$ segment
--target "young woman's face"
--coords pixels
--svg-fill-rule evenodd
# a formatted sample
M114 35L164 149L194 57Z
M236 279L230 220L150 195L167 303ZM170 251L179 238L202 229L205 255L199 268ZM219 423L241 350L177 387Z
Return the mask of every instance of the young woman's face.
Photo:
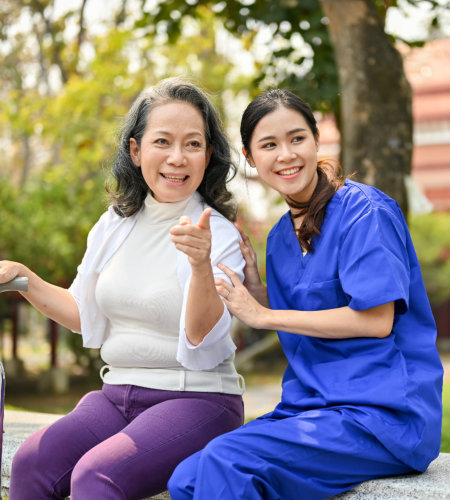
M302 114L297 111L280 105L278 108L264 116L258 123L253 132L250 143L250 152L247 158L249 164L257 169L259 175L264 182L277 191L285 198L289 197L300 202L309 200L316 186L318 178L317 169L317 157L318 143Z
M203 118L200 112L191 104L180 101L174 101L154 107L149 114L147 126L140 145L137 144L134 138L130 138L130 152L133 163L142 170L142 174L155 199L160 202L168 203L181 201L186 199L194 193L202 182L212 151L207 145Z

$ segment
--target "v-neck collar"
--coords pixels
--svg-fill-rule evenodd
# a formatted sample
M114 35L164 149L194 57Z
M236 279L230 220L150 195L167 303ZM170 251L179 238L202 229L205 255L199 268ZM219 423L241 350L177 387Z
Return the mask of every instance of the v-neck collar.
M306 265L307 261L310 259L311 253L306 251L305 254L299 242L291 216L290 211L289 211L283 216L284 222L288 229L286 232L286 243L295 251L296 255L303 266Z

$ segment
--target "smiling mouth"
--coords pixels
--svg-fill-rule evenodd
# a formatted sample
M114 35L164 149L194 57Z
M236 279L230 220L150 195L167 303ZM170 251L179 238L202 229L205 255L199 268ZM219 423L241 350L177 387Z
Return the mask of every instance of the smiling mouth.
M172 183L181 183L185 182L188 178L190 176L186 175L180 176L169 174L165 174L161 173L161 176L168 181Z
M276 173L277 175L284 176L288 176L293 175L299 172L302 168L303 167L292 167L290 168L284 169L277 172Z

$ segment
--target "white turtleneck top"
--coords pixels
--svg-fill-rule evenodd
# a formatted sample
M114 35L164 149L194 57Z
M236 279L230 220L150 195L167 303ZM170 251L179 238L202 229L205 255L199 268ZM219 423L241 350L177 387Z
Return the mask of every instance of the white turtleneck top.
M112 384L131 384L154 389L223 392L233 394L242 394L243 385L234 367L233 355L211 370L187 371L177 360L180 317L182 312L184 292L177 277L178 269L177 251L170 239L170 228L177 224L180 216L184 214L190 199L175 203L159 203L152 196L148 195L131 231L100 273L95 290L95 298L99 308L108 320L108 332L101 348L101 358L108 364L102 375L104 382Z

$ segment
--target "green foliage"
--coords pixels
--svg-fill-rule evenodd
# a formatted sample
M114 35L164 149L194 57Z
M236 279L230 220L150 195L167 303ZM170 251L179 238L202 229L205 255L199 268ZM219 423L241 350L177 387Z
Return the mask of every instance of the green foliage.
M450 298L450 214L446 213L433 213L428 215L414 216L409 217L409 226L411 234L421 267L422 272L430 301L434 304L438 305Z
M337 110L339 106L338 80L334 56L326 26L327 22L323 15L317 0L286 0L279 2L264 0L253 2L233 0L220 1L200 0L196 2L186 2L182 0L168 0L160 3L156 9L142 12L143 24L163 23L170 43L176 43L181 32L180 25L188 18L198 19L207 10L223 21L224 27L235 36L243 41L246 49L251 50L260 31L266 29L271 41L265 43L269 53L263 61L256 60L256 75L253 80L251 89L255 93L271 86L283 86L306 97L315 109L324 111ZM143 25L140 19L139 26Z
M7 1L0 13L0 35L9 42L0 53L0 97L4 105L0 107L0 155L2 159L0 178L0 258L23 262L45 279L60 284L70 283L85 250L87 233L107 205L104 184L113 161L120 122L138 93L144 88L167 76L181 75L192 79L211 91L213 100L225 117L226 101L221 97L225 87L229 93L238 92L248 85L248 78L242 76L228 56L216 47L216 32L220 24L209 9L199 9L198 18L182 21L176 50L167 43L163 30L156 32L154 23L144 24L138 29L127 29L112 12L112 26L99 36L92 36L87 28L77 25L82 14L75 8L52 18L53 0L23 1L19 2ZM22 23L16 31L9 31L8 23L16 23L21 14L29 16L30 25ZM84 57L80 49L80 42L86 50Z
M223 22L223 26L238 39L246 38L246 50L251 50L262 30L270 31L270 41L265 42L268 54L264 60L256 63L256 75L252 83L252 92L257 93L269 87L279 86L287 88L301 95L312 105L313 109L328 112L332 111L338 118L340 114L340 99L339 82L334 53L328 32L328 19L323 15L319 0L284 0L276 2L269 0L250 1L244 0L191 0L165 0L149 10L145 10L147 2L142 1L142 17L137 22L137 26L164 26L170 44L176 44L182 32L181 25L188 18L198 18L206 8ZM373 0L383 24L389 7L419 6L424 0L409 0L405 2L378 0ZM431 0L427 3L436 11L435 22L439 24L439 2ZM412 46L421 42L404 41ZM396 42L397 38L392 37L392 43Z
M138 75L134 78L118 77L127 74L129 62L124 49L131 36L128 32L113 31L95 41L95 57L87 67L83 78L73 73L56 96L42 96L35 90L26 91L25 98L19 99L19 90L11 90L8 102L0 116L4 124L9 126L11 137L32 136L35 129L39 130L39 134L33 134L38 145L35 156L44 158L41 164L33 161L33 169L24 182L18 185L13 176L4 176L0 188L0 212L2 221L7 221L1 229L0 258L23 262L45 279L56 283L67 284L72 280L85 249L87 233L106 206L104 186L108 171L104 167L112 161L119 117L125 114L131 101L142 87L145 80ZM14 157L20 161L20 154Z

